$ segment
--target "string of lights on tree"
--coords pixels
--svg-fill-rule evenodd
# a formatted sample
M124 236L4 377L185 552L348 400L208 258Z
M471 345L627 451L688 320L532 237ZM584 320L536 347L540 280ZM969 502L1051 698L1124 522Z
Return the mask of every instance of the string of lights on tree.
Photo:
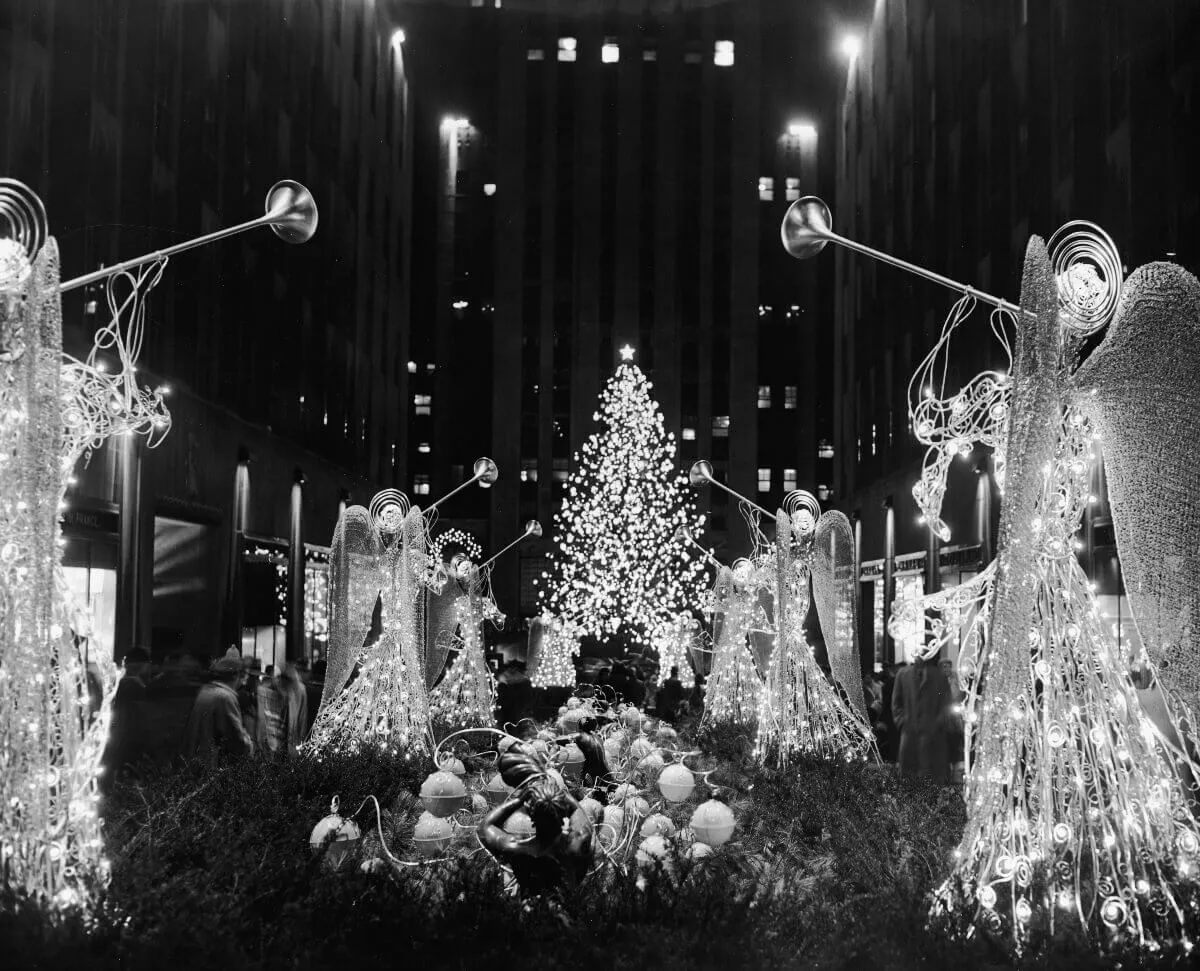
M621 364L600 395L600 410L592 416L600 426L576 454L561 508L556 516L550 565L537 582L542 609L578 624L588 634L605 641L620 633L634 643L650 645L658 629L698 600L702 588L704 566L676 534L681 526L695 532L704 525L686 491L686 478L677 468L674 436L665 432L661 412L651 396L652 385L635 364Z
M583 628L571 620L544 613L535 622L531 635L540 639L539 645L533 652L534 662L529 673L532 686L536 688L571 687L576 684L576 671L574 660L580 653Z

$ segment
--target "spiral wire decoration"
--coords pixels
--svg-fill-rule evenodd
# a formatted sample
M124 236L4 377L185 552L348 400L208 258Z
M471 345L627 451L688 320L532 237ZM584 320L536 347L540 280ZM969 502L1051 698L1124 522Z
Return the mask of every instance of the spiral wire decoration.
M797 516L807 512L812 519L805 524L808 530L814 529L821 516L821 507L815 496L805 490L796 489L788 492L784 498L782 508L794 522L797 522Z
M1063 225L1050 238L1048 247L1064 324L1082 335L1088 335L1103 327L1113 316L1122 291L1123 279L1122 264L1115 243L1101 227L1087 220L1074 220Z
M410 502L404 493L396 489L383 489L371 499L368 511L371 520L379 532L385 534L394 534L399 532L402 524L410 508Z
M15 288L25 281L31 272L33 263L47 239L47 221L44 207L39 197L25 184L14 179L0 178L0 290Z

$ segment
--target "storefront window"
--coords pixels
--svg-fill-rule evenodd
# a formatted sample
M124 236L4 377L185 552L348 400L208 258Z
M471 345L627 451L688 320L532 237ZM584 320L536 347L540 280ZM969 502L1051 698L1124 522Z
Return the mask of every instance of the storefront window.
M82 638L85 663L99 657L114 658L114 644L116 596L116 570L89 566L65 566L64 573L78 612L72 618L72 626L77 636Z
M304 626L305 636L305 651L310 663L325 659L328 645L330 592L329 575L329 551L322 548L308 547L306 551L305 584L304 588L305 610Z

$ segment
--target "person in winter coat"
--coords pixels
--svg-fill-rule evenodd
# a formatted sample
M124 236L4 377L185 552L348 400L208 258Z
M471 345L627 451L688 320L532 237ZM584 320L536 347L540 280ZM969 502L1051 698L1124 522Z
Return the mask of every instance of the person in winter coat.
M307 735L309 722L308 715L308 696L297 666L294 662L287 662L281 676L276 682L283 699L283 739L285 750L288 756L294 756Z
M237 693L237 686L244 674L241 662L224 656L212 665L213 680L200 689L185 728L181 750L182 757L200 759L212 767L216 766L219 754L236 757L253 755L254 745L243 724Z
M928 777L948 782L950 775L949 725L952 718L950 686L945 674L934 660L913 662L898 671L892 693L891 706L894 722L900 733L899 765L902 775Z

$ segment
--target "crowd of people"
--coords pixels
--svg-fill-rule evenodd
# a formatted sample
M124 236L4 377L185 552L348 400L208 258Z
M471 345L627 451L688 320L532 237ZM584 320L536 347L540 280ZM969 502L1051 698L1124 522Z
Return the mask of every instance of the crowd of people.
M240 757L254 754L292 756L308 733L320 703L324 679L324 661L309 666L303 661L260 669L257 660L243 657L234 646L206 667L191 654L171 654L158 666L152 665L149 653L138 647L125 656L123 674L113 699L109 738L103 758L107 786L127 767L145 761L164 764L176 759L197 760L213 766L221 756Z

